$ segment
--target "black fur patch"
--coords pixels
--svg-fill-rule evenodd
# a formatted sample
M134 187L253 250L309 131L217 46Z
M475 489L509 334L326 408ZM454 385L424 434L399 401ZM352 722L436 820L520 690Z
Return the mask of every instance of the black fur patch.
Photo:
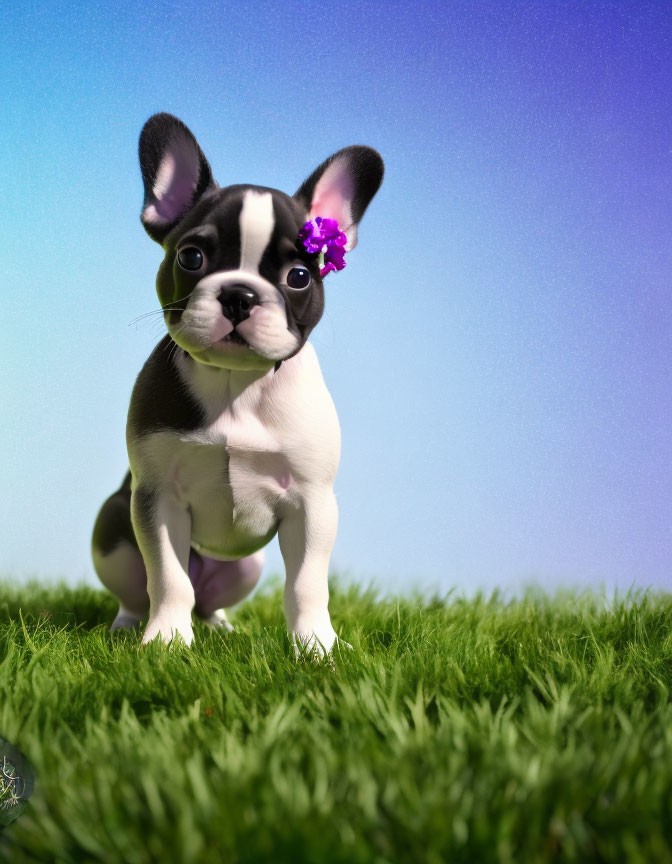
M197 176L195 180L196 186L190 200L179 214L168 224L150 224L143 220L143 224L149 235L157 242L162 243L168 232L181 220L185 213L209 189L217 188L208 162L192 133L184 123L169 113L160 113L152 116L144 125L139 140L138 152L144 188L143 214L148 205L155 202L153 190L162 158L170 148L178 141L191 148L198 163Z
M298 240L298 233L305 220L305 213L300 203L279 190L254 185L236 185L208 192L166 237L163 244L166 254L157 274L157 289L162 306L172 306L165 319L173 326L178 322L189 296L199 282L210 273L237 269L240 263L241 246L240 217L245 195L249 191L271 194L273 200L274 228L259 265L260 275L277 287L285 303L289 331L297 338L298 344L293 354L299 351L322 316L324 308L324 293L316 255L309 254ZM304 291L291 291L279 284L282 268L292 260L300 261L312 274L312 285ZM177 264L177 250L193 242L206 256L204 269L190 273Z
M158 296L162 306L172 305L184 307L189 296L199 281L212 272L239 267L241 243L239 221L246 186L234 186L218 190L203 197L185 217L166 237L163 244L166 255L158 271L156 284ZM206 257L206 267L193 273L184 270L177 262L177 249L191 243L200 248ZM173 315L170 322L175 324L176 320Z
M304 182L294 196L299 201L308 209L312 201L314 190L321 176L331 163L337 160L342 160L348 167L348 172L352 179L354 192L351 204L351 209L354 223L358 223L361 219L371 200L381 185L384 172L384 164L381 156L377 151L369 147L361 145L354 145L342 149L331 156L320 165Z
M156 347L146 362L136 381L131 398L128 419L128 433L137 438L166 428L182 431L192 431L202 426L205 420L205 415L200 405L190 393L180 376L174 362L174 353L179 350L169 335L166 335Z
M266 190L272 193L275 224L269 243L261 259L259 267L260 274L274 285L281 294L285 303L288 328L298 339L299 343L291 356L297 353L304 345L309 335L321 318L324 310L324 289L317 262L317 255L310 255L298 240L298 234L305 221L305 215L301 206L293 199L276 190ZM291 290L279 284L281 268L294 259L300 262L310 271L312 278L312 284L304 290Z
M92 541L97 550L103 555L109 555L123 541L127 542L137 548L137 545L130 518L131 474L128 472L121 487L106 500L102 506L95 523Z

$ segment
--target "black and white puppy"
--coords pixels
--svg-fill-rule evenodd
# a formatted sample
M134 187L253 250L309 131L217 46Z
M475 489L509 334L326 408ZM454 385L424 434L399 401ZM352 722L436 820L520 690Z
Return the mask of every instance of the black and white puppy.
M340 433L337 415L308 336L323 315L324 291L316 254L309 254L297 237L304 223L319 216L337 220L348 239L346 251L356 246L358 223L383 179L383 161L375 150L360 145L342 149L323 162L291 197L276 189L250 185L218 187L195 137L179 119L164 113L152 116L141 131L139 152L145 195L141 219L148 234L166 250L157 275L157 290L168 332L145 363L132 393L127 425L130 470L122 485L104 504L95 523L92 545L94 566L102 583L119 599L119 610L111 629L136 626L149 609L143 644L159 636L166 642L179 634L189 645L193 639L192 610L210 625L230 628L224 610L251 592L261 573L264 547L277 532L286 569L284 602L287 625L294 642L322 652L331 650L336 639L328 609L328 565L337 527L337 507L333 489L340 453Z

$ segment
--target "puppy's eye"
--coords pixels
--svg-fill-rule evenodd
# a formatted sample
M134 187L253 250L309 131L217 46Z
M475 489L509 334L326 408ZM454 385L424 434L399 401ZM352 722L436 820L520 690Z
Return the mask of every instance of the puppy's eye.
M312 283L312 278L308 270L303 267L294 267L287 273L287 283L289 287L297 289L303 289L308 287Z
M191 271L195 271L199 270L203 263L204 257L202 252L196 246L187 246L178 251L178 262L183 269Z

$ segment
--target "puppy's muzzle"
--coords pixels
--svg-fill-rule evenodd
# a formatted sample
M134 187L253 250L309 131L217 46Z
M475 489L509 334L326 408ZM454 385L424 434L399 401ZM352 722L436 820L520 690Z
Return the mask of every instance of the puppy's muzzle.
M242 321L250 317L250 312L254 306L259 305L260 301L256 292L248 286L243 284L233 284L221 288L218 299L223 311L225 317L230 320L234 327Z

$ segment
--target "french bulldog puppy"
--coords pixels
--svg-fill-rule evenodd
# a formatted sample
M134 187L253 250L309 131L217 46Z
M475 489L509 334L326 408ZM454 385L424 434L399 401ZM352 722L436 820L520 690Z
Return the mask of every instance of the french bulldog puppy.
M95 523L92 544L93 563L101 582L119 599L119 610L111 628L135 627L149 610L143 645L159 636L166 643L179 635L189 645L193 640L192 611L210 625L231 629L224 610L244 598L255 587L261 572L265 545L278 533L286 572L283 610L296 651L303 646L319 654L331 651L337 638L328 611L328 566L337 528L337 507L333 487L340 456L340 431L336 412L308 336L323 315L324 291L319 258L298 237L305 222L319 218L335 220L347 237L346 252L356 247L358 224L382 181L384 164L376 150L362 146L345 147L321 163L292 197L276 189L251 185L218 186L194 136L180 120L163 112L150 117L140 134L139 155L145 194L141 220L147 232L166 251L155 282L167 330L138 375L132 394L127 423L127 445L130 469L120 488L105 501Z

